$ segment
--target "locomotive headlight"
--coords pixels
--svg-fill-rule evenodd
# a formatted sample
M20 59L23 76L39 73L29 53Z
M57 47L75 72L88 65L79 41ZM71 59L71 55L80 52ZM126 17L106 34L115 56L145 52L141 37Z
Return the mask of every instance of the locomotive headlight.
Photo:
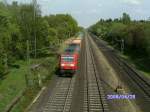
M70 64L71 68L72 67L76 66L74 64Z
M61 64L61 66L65 66L65 64Z

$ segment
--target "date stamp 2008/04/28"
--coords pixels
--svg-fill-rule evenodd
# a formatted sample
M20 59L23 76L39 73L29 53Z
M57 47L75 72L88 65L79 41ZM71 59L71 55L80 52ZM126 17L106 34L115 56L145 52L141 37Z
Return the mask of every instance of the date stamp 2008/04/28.
M123 95L117 94L115 95L107 95L107 99L109 100L118 99L118 100L123 99L127 99L132 100L136 98L136 96L134 95Z

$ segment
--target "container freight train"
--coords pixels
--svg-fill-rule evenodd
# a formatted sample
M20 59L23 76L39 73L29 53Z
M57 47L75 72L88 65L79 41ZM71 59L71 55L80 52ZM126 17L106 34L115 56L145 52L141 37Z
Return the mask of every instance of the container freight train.
M79 57L81 46L82 39L78 38L76 39L75 39L70 43L68 45L64 52L64 53L61 54L60 57L59 65L60 75L66 75L70 74L71 75L75 74L78 69Z

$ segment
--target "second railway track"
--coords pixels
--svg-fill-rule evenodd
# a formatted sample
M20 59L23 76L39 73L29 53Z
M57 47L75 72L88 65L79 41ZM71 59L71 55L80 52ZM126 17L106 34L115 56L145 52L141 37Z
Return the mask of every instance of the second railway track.
M88 38L84 39L86 40L85 57L85 71L84 78L85 76L84 87L84 112L109 112L109 110L108 105L106 101L106 97L103 87L101 83L101 81L98 76L98 71L97 73L96 66L94 60L93 54L90 46Z
M120 58L116 55L114 55L114 54L110 52L108 54L108 51L110 51L105 45L101 43L101 46L98 47L103 48L105 48L105 51L104 51L108 58L108 56L111 56L111 61L116 64L117 67L118 65L118 68L121 68L121 73L122 71L126 73L126 75L127 75L131 78L133 82L137 84L139 86L146 96L150 98L150 83L145 80L135 71L125 62Z
M125 83L130 89L131 90L127 92L131 92L131 93L136 95L136 100L135 100L140 107L145 111L143 112L147 112L149 110L150 98L150 82L147 80L146 80L129 65L127 63L114 53L114 51L105 44L107 43L105 43L101 40L100 40L95 36L93 36L93 38L99 48L103 53L109 61L110 63L117 72L119 75L121 81L119 82L124 82L121 84Z

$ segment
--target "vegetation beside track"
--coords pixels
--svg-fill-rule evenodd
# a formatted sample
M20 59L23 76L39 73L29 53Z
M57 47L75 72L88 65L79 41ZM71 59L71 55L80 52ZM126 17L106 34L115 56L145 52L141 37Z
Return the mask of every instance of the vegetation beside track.
M25 75L27 66L25 62L21 61L17 61L19 62L15 62L19 65L21 64L20 69L12 68L10 71L9 75L7 75L5 79L1 81L0 88L0 110L1 112L5 110L4 109L6 108L6 104L7 106L13 99L14 98L19 94L19 92L23 91L24 88L25 90L25 79L24 81L25 77L24 79Z
M37 77L39 76L36 75L40 74L41 74L42 82L42 86L47 85L47 84L51 79L52 75L55 73L55 69L57 65L57 60L56 56L54 57L53 55L52 57L48 57L45 59L41 58L43 59L38 60L38 63L36 64L42 63L39 67L40 70L36 72L38 72L38 74L34 74L37 76L34 77L38 80L34 80L34 85L33 85L30 87L26 88L25 94L24 95L21 99L15 106L12 110L12 112L23 112L27 107L33 100L37 94L40 90L41 88L38 83L38 81L39 81Z
M21 67L19 68L12 68L10 71L10 72L5 79L1 81L0 88L0 107L0 111L4 111L4 110L8 104L10 104L12 100L20 94L20 92L24 91L25 89L25 94L21 100L22 101L18 103L14 110L14 112L16 111L19 112L23 111L29 104L29 102L31 102L33 98L37 93L40 89L40 86L39 88L38 84L31 87L32 88L28 87L27 89L26 85L25 76L27 73L28 67L27 62L23 61L19 61L15 63ZM37 73L43 74L42 75L44 84L46 84L51 78L52 74L54 74L55 70L56 65L57 67L57 62L56 57L52 56L45 59L41 58L42 59L32 59L31 62L33 64L43 63L43 67L42 65L41 68L42 70ZM36 81L38 81L37 79Z
M59 47L59 43L60 43L74 35L78 32L80 28L79 28L77 23L75 19L70 15L66 14L62 14L52 15L42 16L40 8L37 4L30 3L32 4L19 4L16 2L11 3L13 4L5 4L2 2L0 2L0 80L2 80L5 75L9 72L9 68L14 65L14 63L18 60L26 60L27 55L27 48L29 48L29 52L30 58L35 58L33 57L39 58L45 56L47 53L45 49L48 49L52 51L50 52L56 51Z
M57 52L64 41L77 33L80 29L75 19L70 15L66 14L62 14L42 16L40 8L37 4L33 3L23 4L18 4L16 1L11 4L7 4L0 1L0 111L4 111L4 110L19 93L25 89L25 95L13 110L15 112L22 112L29 104L40 89L38 84L39 80L38 81L37 73L40 74L44 85L50 79L53 73L54 75L55 68L57 64ZM32 87L27 87L26 84L25 75L31 76L37 80L33 81ZM32 68L32 66L40 64L39 70L35 73L32 70L29 75L29 68ZM29 62L30 59L30 64Z
M36 65L41 64L38 71L38 74L41 74L42 78L43 76L42 82L43 82L42 86L47 86L47 85L51 79L51 78L55 73L56 75L57 70L58 60L58 54L62 52L66 47L66 42L70 41L75 37L71 37L73 38L70 38L61 43L57 53L53 54L51 54L51 56L34 60L35 61L30 63ZM25 93L23 97L21 99L15 106L12 110L12 112L21 112L25 110L33 100L36 96L39 91L40 91L41 87L39 87L38 80L36 80L35 85L30 88L30 87L26 89ZM78 35L77 33L76 36Z
M100 38L106 41L112 46L116 49L123 52L124 55L123 56L127 61L131 63L139 70L148 76L150 76L150 68L149 70L150 62L150 23L149 19L147 20L141 20L137 21L135 20L131 20L130 16L127 14L125 12L121 18L112 19L108 19L106 20L102 19L95 24L89 28L89 31L96 35ZM122 45L122 49L121 48Z

